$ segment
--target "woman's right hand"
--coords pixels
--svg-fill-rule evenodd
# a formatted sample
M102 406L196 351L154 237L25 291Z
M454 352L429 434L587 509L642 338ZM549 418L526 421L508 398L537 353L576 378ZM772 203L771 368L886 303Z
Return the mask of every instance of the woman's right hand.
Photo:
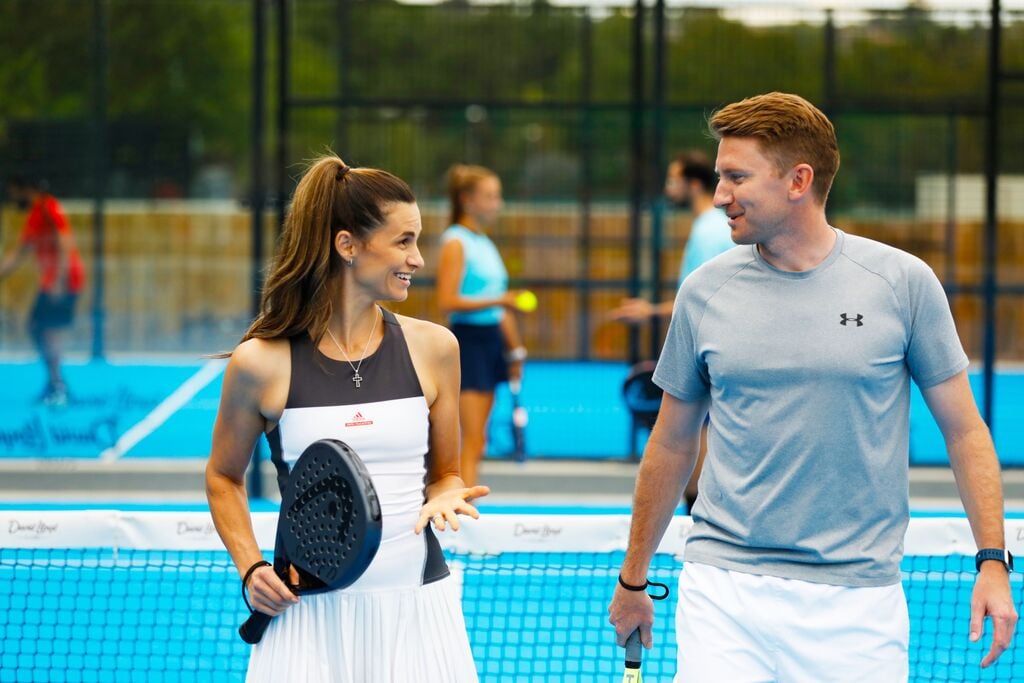
M299 599L278 576L271 566L263 566L256 569L252 574L247 585L249 600L254 609L271 616L277 616L283 612L289 607L299 602ZM300 580L294 567L289 566L289 578L293 586Z
M517 303L517 297L525 290L509 290L501 297L500 301L502 306L513 311L520 311L519 307Z

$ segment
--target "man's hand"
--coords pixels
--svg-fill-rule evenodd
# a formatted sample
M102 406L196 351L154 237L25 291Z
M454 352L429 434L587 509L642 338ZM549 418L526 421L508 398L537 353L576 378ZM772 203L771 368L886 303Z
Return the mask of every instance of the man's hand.
M640 629L641 641L645 648L649 649L653 648L653 635L652 630L654 619L653 601L645 591L629 591L617 585L614 593L612 602L609 606L609 622L615 626L617 644L623 648L627 639L636 629Z
M979 641L984 629L984 620L987 615L992 621L993 631L991 648L980 664L982 668L986 668L995 662L1011 645L1018 616L1013 601L1007 569L999 562L989 561L982 563L973 591L971 605L970 639L973 643Z
M623 300L617 308L611 310L608 314L609 318L613 320L632 323L642 322L650 318L655 315L654 306L649 302L643 299L635 298L628 298Z

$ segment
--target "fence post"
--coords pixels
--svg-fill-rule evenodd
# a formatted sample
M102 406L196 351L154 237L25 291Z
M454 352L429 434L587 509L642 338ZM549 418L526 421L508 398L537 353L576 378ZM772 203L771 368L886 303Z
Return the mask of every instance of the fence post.
M265 37L266 31L266 13L265 0L253 0L253 63L252 90L253 100L251 150L251 189L252 287L251 311L253 316L258 315L263 277L263 224L266 192L264 176L264 141L266 94L265 87L266 53ZM258 444L254 450L249 475L248 493L251 498L261 498L263 494L262 480L260 472L261 458L261 449Z
M108 76L107 22L105 0L93 0L93 125L94 129L92 150L93 160L93 291L92 314L93 329L91 355L94 360L102 359L105 354L105 204L107 188L108 162L107 118Z

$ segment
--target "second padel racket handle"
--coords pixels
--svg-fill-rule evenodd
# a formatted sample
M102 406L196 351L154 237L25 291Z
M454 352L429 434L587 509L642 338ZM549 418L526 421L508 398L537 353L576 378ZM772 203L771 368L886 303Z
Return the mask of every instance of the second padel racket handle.
M625 645L625 664L627 668L639 669L642 659L642 647L639 629L636 629L628 638Z
M239 627L239 633L244 642L251 644L259 643L270 622L273 617L262 612L258 611L254 611L244 623Z

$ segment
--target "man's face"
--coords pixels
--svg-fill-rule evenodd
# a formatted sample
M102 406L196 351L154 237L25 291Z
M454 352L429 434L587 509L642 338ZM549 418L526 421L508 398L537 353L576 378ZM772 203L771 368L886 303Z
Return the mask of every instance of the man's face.
M677 206L684 208L689 206L691 202L689 188L683 175L684 165L679 161L672 161L667 168L664 191L666 197Z
M766 242L789 228L793 207L789 200L791 173L780 174L776 162L761 151L758 141L753 138L725 137L720 140L716 165L719 181L714 196L714 205L725 211L729 219L732 240L738 244L753 244Z

